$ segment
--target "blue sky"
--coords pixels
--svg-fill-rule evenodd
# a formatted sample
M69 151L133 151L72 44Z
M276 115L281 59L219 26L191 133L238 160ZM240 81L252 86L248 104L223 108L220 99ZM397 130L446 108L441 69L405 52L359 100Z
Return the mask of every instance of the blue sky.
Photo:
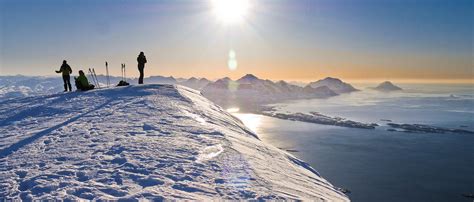
M136 55L143 50L150 61L147 68L149 74L171 75L178 77L200 76L214 78L227 76L236 77L246 73L253 73L272 79L310 80L327 76L335 76L350 79L470 79L473 75L473 0L467 0L303 0L254 0L244 23L233 25L221 25L211 11L210 0L144 0L140 1L122 0L0 0L0 19L1 27L0 44L1 74L53 75L63 59L67 59L75 70L93 67L102 70L105 59L113 66L112 73L120 75L119 63L127 63L131 75L135 75ZM237 70L232 71L227 68L227 55L230 49L235 50L239 64Z

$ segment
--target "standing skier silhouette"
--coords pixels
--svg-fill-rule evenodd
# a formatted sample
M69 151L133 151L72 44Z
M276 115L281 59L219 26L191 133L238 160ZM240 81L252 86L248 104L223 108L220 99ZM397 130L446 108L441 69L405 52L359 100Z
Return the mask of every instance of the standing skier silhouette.
M138 69L140 73L139 81L138 82L139 84L143 84L144 73L145 63L147 63L146 56L145 58L144 52L140 52L140 53L137 58L138 65Z
M68 91L68 87L70 92L72 89L70 81L70 75L72 72L72 70L70 66L68 65L66 60L63 60L63 64L61 65L60 70L56 71L56 73L62 73L62 76L64 84L64 92Z

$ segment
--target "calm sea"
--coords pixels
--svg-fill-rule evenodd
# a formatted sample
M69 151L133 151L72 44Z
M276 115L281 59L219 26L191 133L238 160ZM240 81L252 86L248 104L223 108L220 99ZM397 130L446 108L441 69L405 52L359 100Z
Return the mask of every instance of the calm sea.
M376 123L382 125L374 130L346 128L283 120L252 114L234 113L249 127L256 132L263 141L286 150L309 163L327 179L336 186L349 189L352 193L347 195L354 201L473 201L461 195L465 193L474 193L474 135L445 133L446 134L416 133L390 132L382 119L388 119L396 123L417 123L450 128L460 128L474 131L474 85L423 85L407 84L401 86L405 91L392 93L382 93L366 89L364 85L356 86L363 91L325 99L300 100L276 104L280 111L297 112L317 111L326 115L343 117L356 121Z

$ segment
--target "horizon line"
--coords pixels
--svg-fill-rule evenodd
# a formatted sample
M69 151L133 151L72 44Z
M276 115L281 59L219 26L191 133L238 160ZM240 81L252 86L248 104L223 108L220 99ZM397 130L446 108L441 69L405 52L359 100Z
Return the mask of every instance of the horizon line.
M393 79L375 78L362 79L358 78L346 78L334 76L328 76L320 77L313 79L272 79L264 78L256 76L260 79L266 80L270 80L275 82L278 81L295 82L308 83L316 81L321 80L328 77L337 78L349 83L356 83L360 84L367 83L380 83L385 81L389 81L397 83L410 84L474 84L474 78L468 79L457 79L441 78L437 79L427 78L391 78ZM157 76L178 79L189 79L193 77L199 79L204 78L208 80L213 81L227 77L231 78L233 80L237 80L246 75L252 73L248 73L241 76L242 77L235 78L228 76L217 78L210 78L198 76L184 77L175 76L171 75L166 76L157 74L158 75L151 75L144 78L147 78ZM15 76L34 77L58 77L58 75L37 75L17 74L12 75L0 75L0 77L11 77ZM128 77L128 79L135 79L139 78L134 76L132 77ZM119 75L108 75L114 77L122 77ZM97 74L100 76L107 76L104 74Z

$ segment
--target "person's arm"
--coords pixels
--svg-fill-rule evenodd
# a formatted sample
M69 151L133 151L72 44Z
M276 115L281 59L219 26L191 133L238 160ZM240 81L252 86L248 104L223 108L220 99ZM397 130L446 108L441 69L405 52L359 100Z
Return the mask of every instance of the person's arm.
M57 73L61 73L63 70L63 65L62 67L61 65L60 70L54 71Z
M71 75L72 73L72 69L68 64L68 70Z
M147 61L146 57L142 58L144 59L144 63L147 63Z

